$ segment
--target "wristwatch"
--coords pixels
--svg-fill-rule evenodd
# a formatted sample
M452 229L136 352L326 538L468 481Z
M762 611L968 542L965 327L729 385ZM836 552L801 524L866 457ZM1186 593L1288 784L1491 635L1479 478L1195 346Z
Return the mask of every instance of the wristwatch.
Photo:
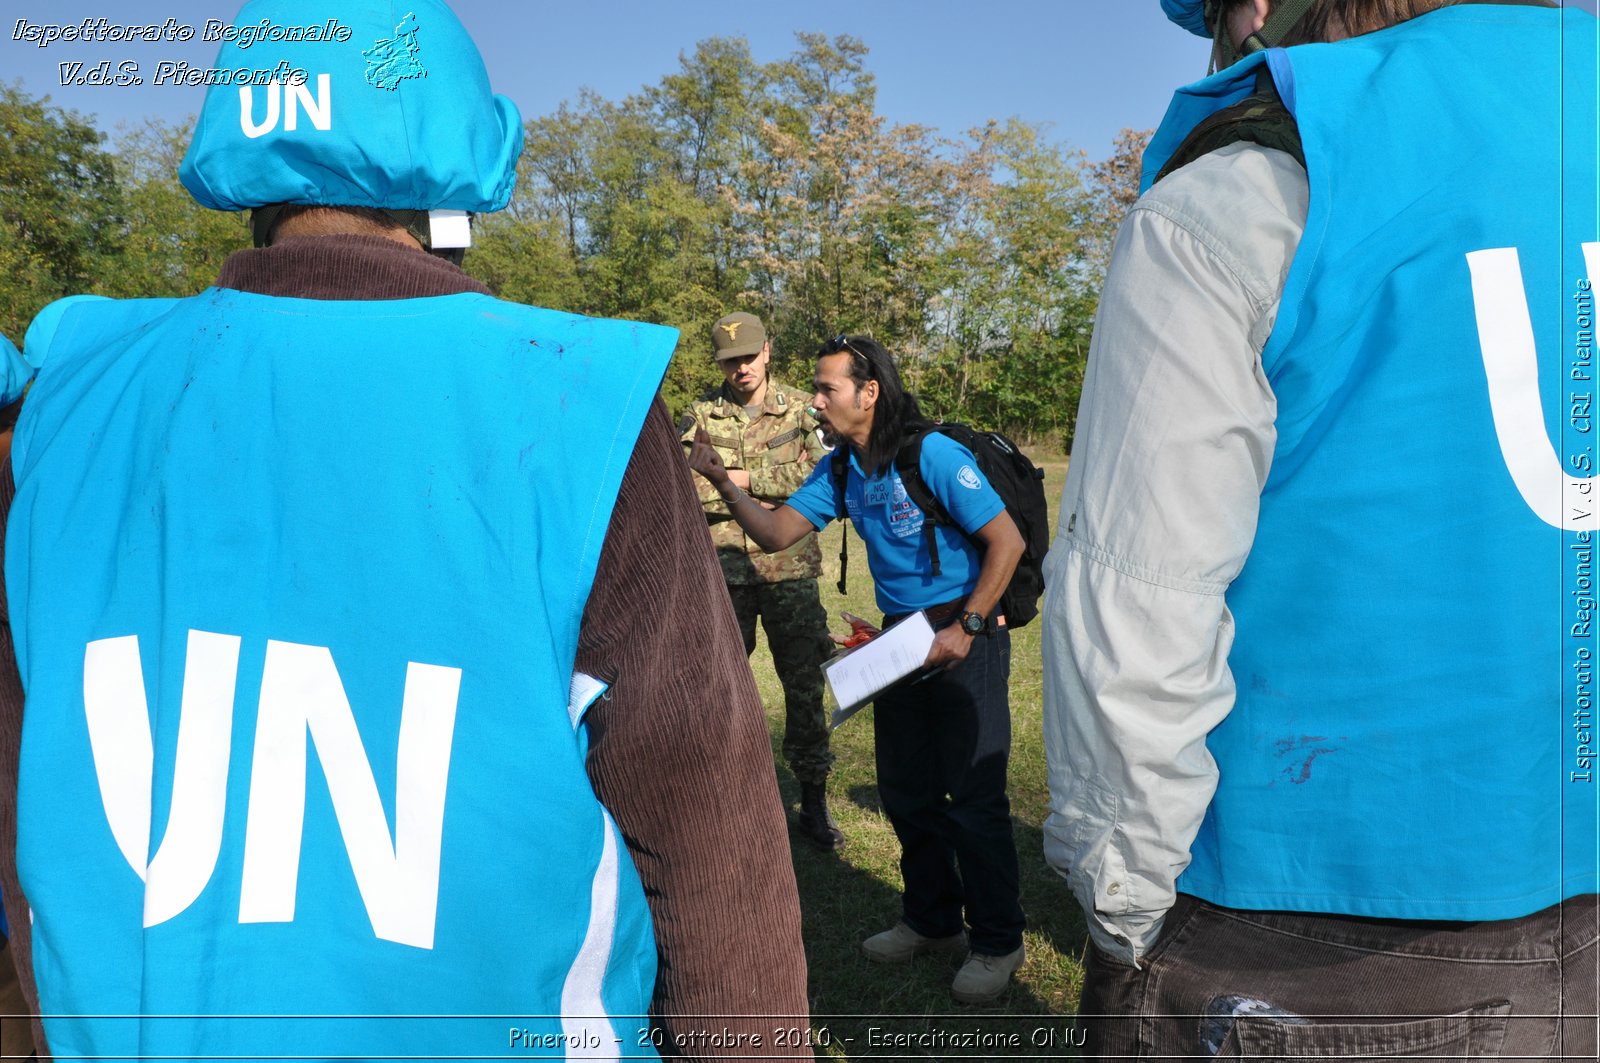
M987 620L982 614L968 611L961 614L959 624L962 630L970 636L976 636L983 633L987 627Z

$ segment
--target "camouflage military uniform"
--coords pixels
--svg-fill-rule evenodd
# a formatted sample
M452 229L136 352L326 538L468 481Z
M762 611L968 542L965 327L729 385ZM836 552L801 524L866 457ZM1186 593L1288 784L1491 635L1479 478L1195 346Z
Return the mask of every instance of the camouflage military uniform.
M743 532L714 488L702 477L694 478L748 652L755 648L757 616L761 616L785 697L786 715L783 756L800 783L825 782L831 763L820 667L832 650L818 593L820 551L814 533L782 552L767 554ZM816 434L817 423L808 411L809 395L769 379L761 414L751 418L725 388L691 405L692 424L683 435L690 442L697 428L704 428L727 469L750 472L750 496L773 505L781 504L801 485L825 450Z

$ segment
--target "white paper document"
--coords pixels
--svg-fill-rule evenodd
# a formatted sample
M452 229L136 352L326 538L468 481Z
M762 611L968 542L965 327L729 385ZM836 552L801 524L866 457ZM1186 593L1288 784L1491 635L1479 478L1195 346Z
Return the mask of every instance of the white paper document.
M920 611L910 615L882 632L870 641L822 665L825 676L839 707L833 714L832 722L835 727L862 706L896 683L921 669L934 642L934 631L925 614Z

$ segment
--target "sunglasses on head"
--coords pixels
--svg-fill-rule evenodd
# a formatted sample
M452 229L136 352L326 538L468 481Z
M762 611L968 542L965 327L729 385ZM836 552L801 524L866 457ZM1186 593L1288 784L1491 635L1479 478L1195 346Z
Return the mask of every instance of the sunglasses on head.
M865 355L854 346L847 335L842 334L832 338L828 344L829 349L826 353L830 354L845 351L862 360L864 364L870 366L870 362Z

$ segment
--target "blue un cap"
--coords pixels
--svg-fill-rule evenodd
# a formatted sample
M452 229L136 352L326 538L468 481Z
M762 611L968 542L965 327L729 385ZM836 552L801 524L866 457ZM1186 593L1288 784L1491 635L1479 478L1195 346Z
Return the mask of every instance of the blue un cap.
M1213 35L1211 28L1207 23L1205 9L1207 0L1161 0L1161 7L1171 21L1197 35L1209 38Z
M512 193L523 134L520 115L512 100L492 93L478 49L451 10L438 0L407 0L400 4L375 0L253 0L241 9L214 65L233 80L211 84L179 174L187 190L206 208L234 210L284 204L369 207L394 210L493 212L504 208ZM294 68L306 72L304 85L284 84L281 73Z

